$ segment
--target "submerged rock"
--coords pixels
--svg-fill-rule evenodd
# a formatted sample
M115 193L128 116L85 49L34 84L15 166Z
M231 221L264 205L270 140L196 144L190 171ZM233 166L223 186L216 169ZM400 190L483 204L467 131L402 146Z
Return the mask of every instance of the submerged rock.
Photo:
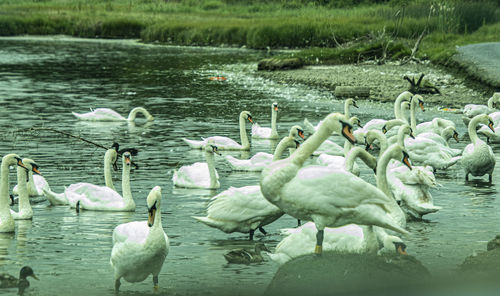
M280 267L267 289L265 295L269 296L280 295L333 295L346 294L351 295L384 294L388 292L406 292L408 288L419 285L430 278L430 272L418 260L411 256L400 255L386 256L379 256L368 254L341 254L330 252L326 252L320 257L313 254L299 257L288 262Z

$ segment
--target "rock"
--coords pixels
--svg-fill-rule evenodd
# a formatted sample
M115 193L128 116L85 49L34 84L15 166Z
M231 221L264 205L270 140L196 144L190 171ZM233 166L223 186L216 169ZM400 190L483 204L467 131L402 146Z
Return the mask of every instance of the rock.
M337 86L335 89L334 93L335 97L340 98L350 98L361 97L366 98L370 96L370 89L369 87L357 86Z
M404 292L410 286L418 285L423 281L430 278L430 272L417 260L411 256L400 255L388 256L378 256L370 254L341 254L330 252L324 252L320 258L313 254L298 257L280 266L265 293L266 296L283 295L291 296L298 295L367 295L363 292L382 292L389 291Z
M265 59L261 60L258 64L258 69L259 71L266 70L270 71L281 70L295 69L300 68L304 66L304 62L300 59L299 58L295 58L281 59L272 58L270 59Z
M497 235L495 238L488 242L487 246L487 250L489 251L498 248L500 248L500 235Z

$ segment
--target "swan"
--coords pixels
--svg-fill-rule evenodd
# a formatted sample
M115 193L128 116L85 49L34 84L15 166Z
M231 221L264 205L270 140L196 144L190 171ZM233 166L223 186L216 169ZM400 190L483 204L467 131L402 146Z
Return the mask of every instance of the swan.
M104 156L104 170L105 186L112 190L116 192L115 188L112 181L112 175L111 169L116 160L117 156L117 146L113 145L113 147L107 150ZM42 190L44 194L52 205L66 205L70 204L68 200L68 196L63 193L59 194L55 193L48 187L43 187ZM96 189L95 194L102 194L105 190L101 192L98 188L103 186L99 186L88 183L78 183L76 184L72 184L69 188L65 188L65 191L69 189L76 190L76 188L83 188L88 187L88 189L92 188ZM72 200L73 207L76 203L76 200ZM70 193L69 197L73 196Z
M432 119L432 121L424 122L417 125L415 131L414 131L417 135L426 132L433 132L437 134L439 134L446 128L452 127L455 131L456 130L456 126L454 122L453 121L437 117Z
M279 103L275 102L270 106L272 107L271 120L271 128L262 127L257 123L252 124L251 134L253 138L266 139L278 139L279 137L277 131L277 125L276 125L278 109L278 104Z
M30 286L29 280L28 282L27 277L32 277L38 281L38 277L34 273L33 269L29 266L25 266L21 268L19 275L19 280L13 276L9 274L4 273L0 274L0 288L18 288L18 295L24 295L24 291Z
M17 168L17 177L19 192L19 211L17 212L11 209L11 214L14 220L23 220L32 219L33 215L33 211L29 201L27 181L28 174L27 170L40 174L40 171L38 170L38 166L33 160L28 158L25 158L21 160L27 169L19 166Z
M211 140L213 145L217 146L219 150L250 150L250 142L249 142L246 130L246 119L253 124L253 120L250 112L246 111L242 111L239 116L239 121L240 135L241 145L232 139L227 137L219 136L214 136L204 139L200 141L192 140L186 139L188 138L183 138L183 141L189 145L193 149L203 149L209 140Z
M478 138L476 131L476 129L479 123L486 124L493 131L494 131L492 119L487 115L481 114L472 118L469 123L468 130L470 139L472 143L466 146L462 154L462 163L465 173L465 179L469 181L469 173L473 176L482 176L488 173L490 184L492 181L492 175L495 165L495 156L490 146Z
M316 161L317 165L327 166L333 169L343 169L350 172L359 177L361 171L355 161L358 157L363 160L367 166L371 168L376 171L377 162L375 158L365 150L359 147L353 147L347 153L346 157L327 155L328 154L323 154L318 157Z
M3 156L0 169L0 233L11 232L15 232L15 225L13 217L12 217L9 205L10 200L9 191L9 166L13 166L15 165L23 167L25 169L27 169L23 163L21 158L16 154L8 154Z
M241 160L234 157L230 155L226 155L225 159L229 164L233 170L242 171L262 171L263 168L269 164L270 164L274 157L279 159L286 148L296 148L299 146L299 142L294 139L298 136L298 137L304 138L304 133L301 127L296 125L291 128L288 136L283 138L277 146L275 150L274 155L269 153L261 152L257 153L249 159L245 160Z
M322 154L326 154L334 156L345 156L352 146L350 142L349 141L344 139L344 147L341 146L335 142L327 139L311 154L314 156L319 156ZM352 116L348 121L352 126L357 125L362 127L359 119L356 116ZM334 137L338 135L332 135Z
M81 209L99 211L119 211L123 212L127 211L135 211L136 205L133 198L130 185L131 153L127 151L122 154L123 165L122 174L122 189L123 197L116 191L104 186L98 186L86 183L80 183L76 185L74 190L71 189L72 185L65 191L66 196L73 195L67 199L70 200L76 200L76 205L77 211ZM69 205L73 205L71 201Z
M500 143L500 128L498 125L493 131L487 126L483 126L477 130L477 134L479 134L483 135L487 138L487 142L488 144L493 143L497 144Z
M205 147L205 156L206 162L199 162L189 165L182 166L179 170L175 170L172 178L174 186L178 187L198 189L216 189L220 187L219 176L215 168L214 159L214 153L217 153L218 147L212 144L210 140Z
M399 237L387 234L384 230L378 227L365 226L361 226L354 224L351 224L340 227L334 228L325 227L324 232L323 250L328 251L332 251L342 253L371 253L391 251L406 255L406 246L403 241ZM282 230L287 236L279 242L275 249L274 253L266 253L270 258L281 265L294 258L314 252L314 242L316 239L316 228L314 222L309 222L297 228Z
M263 227L273 222L282 216L284 212L264 198L261 192L259 185L251 185L237 188L231 187L211 198L210 202L207 208L207 217L192 217L197 220L211 227L217 228L226 233L240 232L243 233L249 233L249 240L253 240L254 233L257 228L262 234L267 234ZM279 143L272 161L279 160L287 142L290 141L295 142L294 138L290 136L285 138Z
M138 113L142 113L145 117L147 121L153 121L154 117L143 107L134 107L130 112L128 118L123 117L115 111L111 109L107 108L98 108L87 113L80 113L72 112L73 115L80 120L89 121L134 121L136 118Z
M384 227L406 234L408 232L400 227L388 214L387 203L396 202L374 186L351 174L340 170L333 170L320 166L310 166L302 168L303 164L320 145L327 138L334 132L340 133L354 144L355 140L351 132L352 126L344 120L344 115L337 113L332 113L326 117L319 129L300 146L289 158L274 162L262 171L260 182L262 193L266 199L294 218L314 222L318 231L315 253L321 254L322 250L323 232L325 227L336 227L354 223Z
M500 92L495 92L488 100L486 105L472 104L468 104L464 106L462 119L465 125L468 126L471 119L476 116L480 114L488 114L493 112L496 111L495 106L495 104L500 102Z
M350 116L350 107L351 105L357 108L359 108L357 105L355 100L351 98L350 98L344 101L344 115L346 119L352 118ZM303 122L305 129L309 134L313 134L319 127L321 125L322 121L320 121L315 127L306 117Z
M48 183L44 177L40 175L34 175L32 171L29 171L28 174L29 181L27 186L28 194L31 197L42 196L43 192L42 188L47 187L50 191L50 187ZM18 191L18 187L17 185L13 188L12 193L15 195L19 195Z
M139 282L145 280L151 273L153 276L154 291L159 291L158 281L158 277L169 250L169 239L162 227L161 218L161 186L155 186L150 192L147 198L148 216L148 221L136 221L118 225L113 231L113 247L111 253L110 263L114 270L115 291L118 291L121 285L120 280L122 277L128 282Z

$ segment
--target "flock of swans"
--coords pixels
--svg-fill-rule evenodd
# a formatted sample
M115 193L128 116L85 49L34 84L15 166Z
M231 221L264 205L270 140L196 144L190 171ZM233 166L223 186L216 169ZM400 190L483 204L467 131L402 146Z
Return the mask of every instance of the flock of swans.
M494 93L487 106L477 105L465 105L463 120L467 124L470 142L463 151L450 147L448 140L459 140L454 122L440 118L417 124L417 109L425 110L423 97L406 91L397 97L394 104L394 119L373 119L363 125L357 117L349 115L351 106L358 107L353 99L345 100L344 113L331 113L316 125L304 118L303 125L310 135L306 138L302 125L294 125L280 141L273 154L258 152L248 159L240 159L227 155L223 159L231 169L238 171L261 172L260 182L242 187L230 187L211 198L204 217L192 217L202 223L228 233L236 232L247 233L252 241L256 229L266 235L265 227L286 214L298 219L298 227L281 230L285 237L269 255L271 259L282 264L298 256L309 253L321 254L325 250L360 253L365 252L391 252L406 254L404 242L400 235L407 235L406 221L441 210L440 206L435 206L429 189L437 185L434 173L458 164L463 167L466 179L487 175L491 183L496 159L490 146L478 137L478 133L486 135L490 141L495 141L500 113L494 111L494 104L500 101L500 93ZM15 232L15 219L32 219L33 213L30 204L30 197L44 195L53 206L63 205L80 210L103 211L135 211L136 207L130 186L130 168L133 155L132 151L119 151L116 144L104 154L104 186L81 182L67 186L62 193L53 192L48 183L40 174L39 167L34 160L13 154L3 156L1 165L0 196L0 232ZM155 186L147 196L148 220L119 224L113 231L113 245L110 262L114 269L115 291L119 290L121 277L129 282L142 281L152 273L154 289L158 289L158 277L169 250L169 240L161 225L161 187ZM279 140L277 126L278 104L274 102L271 106L271 127L262 127L255 123L249 110L239 113L240 143L226 136L210 136L199 141L182 138L190 148L204 150L205 161L183 166L174 172L172 180L175 187L216 190L220 188L219 175L215 167L214 154L220 155L223 150L250 151L251 147L246 124L252 122L251 139ZM99 108L85 114L73 113L77 119L88 121L133 121L140 112L149 122L154 119L148 111L138 106L125 118L111 109ZM9 166L17 166L17 184L13 191L18 197L18 211L11 210L9 196ZM113 164L122 157L122 194L118 193L111 178ZM361 174L357 159L363 161L376 175L376 184L369 183ZM244 256L233 251L229 256L236 262L245 262Z

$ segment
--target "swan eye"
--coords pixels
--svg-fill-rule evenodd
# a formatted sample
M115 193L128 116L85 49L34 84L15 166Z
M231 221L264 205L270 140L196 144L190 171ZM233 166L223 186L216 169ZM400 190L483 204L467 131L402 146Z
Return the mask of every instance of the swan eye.
M39 167L36 163L32 163L32 171L37 174L41 175L41 172L39 171Z

